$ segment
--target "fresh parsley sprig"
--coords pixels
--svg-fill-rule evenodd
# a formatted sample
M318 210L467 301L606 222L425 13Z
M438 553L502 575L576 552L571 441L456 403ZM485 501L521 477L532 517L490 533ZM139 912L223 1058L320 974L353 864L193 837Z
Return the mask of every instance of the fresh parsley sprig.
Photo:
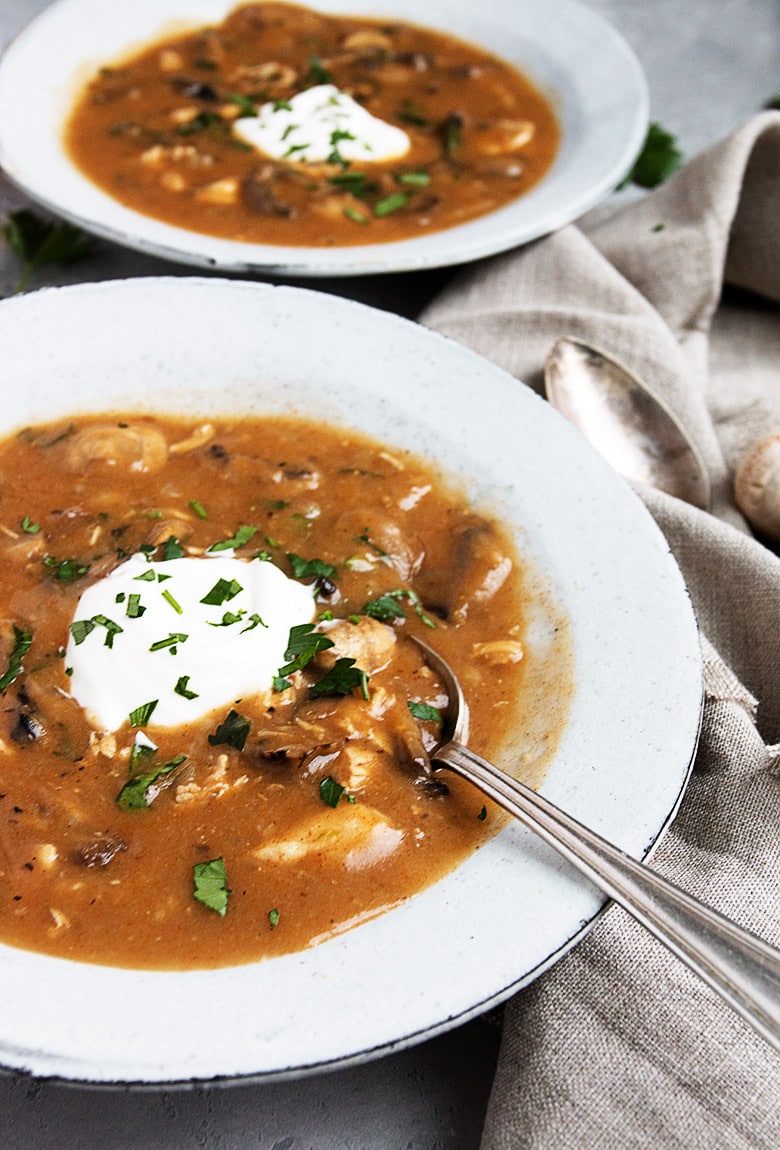
M653 188L662 183L681 167L684 157L678 147L676 138L656 122L650 122L643 146L631 170L618 187L622 188L631 182L645 189Z
M94 240L76 227L64 221L52 221L44 219L29 209L22 209L8 214L2 232L9 246L22 260L22 273L12 294L19 294L26 290L34 272L41 267L54 264L67 265L87 256L93 250Z

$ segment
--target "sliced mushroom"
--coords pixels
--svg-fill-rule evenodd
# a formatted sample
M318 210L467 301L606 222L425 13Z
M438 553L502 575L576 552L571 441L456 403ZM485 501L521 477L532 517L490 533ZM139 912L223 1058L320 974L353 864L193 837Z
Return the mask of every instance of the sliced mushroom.
M120 426L113 424L95 424L78 431L66 441L65 457L66 467L80 474L93 465L122 468L132 472L148 473L160 470L169 458L167 442L161 430L149 425L139 424Z
M320 651L316 657L316 665L327 670L331 669L339 658L352 658L360 668L370 675L376 674L387 666L393 658L396 646L396 635L391 627L368 616L360 616L355 622L344 620L337 622L326 630L327 637L334 643L333 647Z

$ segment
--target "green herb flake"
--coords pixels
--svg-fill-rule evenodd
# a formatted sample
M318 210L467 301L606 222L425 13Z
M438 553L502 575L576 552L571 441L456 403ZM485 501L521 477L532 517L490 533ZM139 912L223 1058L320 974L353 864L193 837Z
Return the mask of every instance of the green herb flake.
M14 644L9 659L8 667L0 680L0 691L5 691L7 687L12 684L23 669L23 660L32 643L32 632L13 624Z
M129 713L128 719L131 726L136 727L143 727L148 724L154 711L158 704L159 700L152 700L136 708Z
M367 673L355 665L356 661L351 658L338 658L332 669L316 684L311 688L312 694L317 697L330 695L339 696L350 694L356 687L360 688L361 694L364 699L369 700L368 682L369 678Z
M185 754L179 754L169 761L153 767L148 772L138 775L124 784L116 798L117 804L124 810L147 809L158 793L160 788L156 784L169 775L186 760ZM141 750L138 757L149 757L154 755L155 748L147 747Z
M91 621L95 624L104 627L106 631L104 641L104 645L109 648L113 648L113 642L116 635L123 632L123 628L118 624L109 618L102 614L96 614Z
M280 919L280 913L278 908L272 908L267 914L270 929L273 930L278 926Z
M200 601L203 604L219 606L233 598L241 592L244 588L234 579L229 581L221 577L211 589Z
M174 692L185 699L191 700L199 697L198 693L190 690L188 686L190 679L190 675L184 675L178 679L174 688Z
M365 214L354 208L348 205L343 208L343 215L348 219L355 223L364 225L369 223L369 219Z
M424 127L429 127L431 122L421 106L411 99L405 99L402 103L398 116L401 121L413 126Z
M309 71L306 78L307 82L318 85L323 84L328 84L332 82L332 76L324 67L319 57L313 54L309 59Z
M209 909L224 917L227 911L230 891L227 885L227 875L224 860L220 857L204 862L193 865L194 898Z
M317 558L306 560L294 553L286 553L286 556L292 567L293 575L295 579L320 578L335 579L337 575L335 567Z
M161 593L162 597L174 610L177 614L182 615L183 613L183 609L173 595L168 589L164 589Z
M485 821L487 818L487 809L485 805L483 805L480 811L476 817L481 821Z
M162 561L168 561L184 557L185 553L178 540L173 535L164 543Z
M29 516L25 516L22 520L20 524L21 529L26 533L34 535L40 532L41 528L40 524L32 521Z
M250 720L233 709L231 709L222 723L217 726L216 731L208 736L209 745L226 745L239 751L243 750L251 725Z
M236 532L233 537L214 543L207 549L210 553L239 548L247 543L257 533L257 528L249 525L241 525Z
M189 506L195 513L197 517L203 520L208 519L208 514L200 501L194 499L189 501Z
M141 597L139 593L132 593L127 597L126 615L130 618L139 618L145 613L146 607L142 605L140 601Z
M243 117L256 117L258 114L258 109L251 99L239 93L228 93L226 97L227 101L237 106L240 110Z
M48 555L43 558L43 566L50 572L57 581L70 582L86 575L89 570L89 564L85 564L74 558L60 560L53 556Z
M188 136L196 134L209 128L218 123L222 124L222 118L218 113L209 111L202 111L191 119L177 125L176 130L180 135Z
M407 203L409 198L407 194L402 192L396 192L385 197L376 202L373 208L373 213L376 218L382 218L403 208Z
M153 570L149 569L138 575L134 577L134 580L140 581L151 582L155 582L155 574Z
M302 669L310 663L320 651L328 649L334 646L334 642L321 632L314 631L314 623L306 623L291 627L288 638L288 643L284 656L287 661L278 671L278 675L282 677Z
M268 626L259 614L253 613L248 617L247 626L243 627L241 631L241 634L254 630L257 626L261 626L267 630Z
M653 188L662 183L681 167L684 158L682 152L678 149L676 138L656 122L650 122L643 146L631 170L619 186L624 187L631 182L643 188Z
M427 187L431 181L430 175L424 171L411 172L401 173L396 176L396 181L400 184L413 187Z
M76 645L80 645L95 628L95 623L90 619L76 620L70 624L70 631Z
M403 617L405 613L397 600L408 599L412 604L415 612L424 624L432 629L436 629L436 623L425 613L416 592L411 589L402 588L390 591L375 599L368 602L363 606L362 613L378 620L386 622L394 618Z
M42 266L55 264L68 265L86 256L93 250L94 240L86 235L78 228L63 221L48 221L27 209L9 213L2 232L10 247L23 261L22 273L14 291L14 295L25 290L34 272Z
M149 647L149 652L155 652L161 650L168 649L175 654L178 644L188 640L188 634L184 633L171 633L164 639L158 640Z
M408 700L407 705L411 714L416 720L424 722L431 721L441 723L442 719L441 711L431 705L418 702L412 700Z
M322 779L319 785L319 791L320 797L325 804L335 809L346 789L341 785L331 776L328 776Z

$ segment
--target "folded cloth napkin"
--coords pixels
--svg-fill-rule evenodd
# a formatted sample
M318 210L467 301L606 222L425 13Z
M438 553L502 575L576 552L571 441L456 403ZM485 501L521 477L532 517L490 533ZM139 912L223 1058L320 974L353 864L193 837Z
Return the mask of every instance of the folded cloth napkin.
M780 115L765 112L685 167L660 188L640 199L601 211L523 249L478 264L459 274L420 317L422 322L464 342L538 389L544 359L555 339L569 334L591 342L635 371L673 408L701 450L713 483L713 512L704 513L659 492L641 490L687 580L703 636L706 698L702 736L690 785L681 809L653 859L655 869L777 946L780 941L780 558L751 535L732 498L733 470L742 452L758 438L780 428L780 144ZM620 908L613 905L580 945L506 1006L502 1044L481 1150L683 1148L687 1150L775 1150L780 1144L780 1060L767 1044ZM724 284L740 288L738 303L723 304Z

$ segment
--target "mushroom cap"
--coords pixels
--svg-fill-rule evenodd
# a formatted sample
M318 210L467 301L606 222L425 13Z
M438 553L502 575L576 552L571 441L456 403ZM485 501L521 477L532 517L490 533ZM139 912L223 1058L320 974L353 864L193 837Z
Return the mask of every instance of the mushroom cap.
M780 433L774 433L755 444L745 455L736 470L734 482L734 494L737 505L754 528L774 540L780 541Z

